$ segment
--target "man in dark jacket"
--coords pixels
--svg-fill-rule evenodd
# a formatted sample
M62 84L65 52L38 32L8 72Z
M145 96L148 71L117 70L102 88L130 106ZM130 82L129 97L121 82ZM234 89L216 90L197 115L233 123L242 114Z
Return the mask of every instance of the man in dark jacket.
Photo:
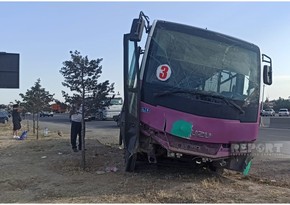
M20 111L19 106L18 104L14 104L13 107L12 115L13 129L13 138L19 138L18 134L18 130L22 129L21 128L21 120L22 120L20 116L20 112L18 111Z
M77 136L79 137L78 140L78 147L80 151L82 148L82 110L82 106L79 102L74 105L73 105L72 109L70 113L71 127L71 142L72 148L74 152L78 152L77 145Z

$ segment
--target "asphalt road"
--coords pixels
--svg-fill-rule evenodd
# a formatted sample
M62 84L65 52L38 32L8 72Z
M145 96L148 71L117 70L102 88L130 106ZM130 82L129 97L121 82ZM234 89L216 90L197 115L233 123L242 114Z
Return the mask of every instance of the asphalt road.
M119 141L119 128L116 122L112 120L100 121L94 120L86 122L86 135L85 135L87 139L93 139L97 140L101 143L107 145L117 145L118 147ZM70 136L70 130L71 126L70 125L69 114L59 114L55 113L53 117L39 117L39 132L40 136L44 136L44 129L47 128L49 133L60 132L66 135ZM26 119L23 119L22 126L28 130L32 130L32 116L26 116Z
M62 114L55 113L53 117L39 117L39 121L42 122L46 122L59 124L70 125L69 114L65 113L60 113ZM86 128L89 129L104 128L117 129L116 122L112 120L101 121L93 120L91 121L87 121L86 124ZM28 116L27 119L31 120L32 118L32 116Z

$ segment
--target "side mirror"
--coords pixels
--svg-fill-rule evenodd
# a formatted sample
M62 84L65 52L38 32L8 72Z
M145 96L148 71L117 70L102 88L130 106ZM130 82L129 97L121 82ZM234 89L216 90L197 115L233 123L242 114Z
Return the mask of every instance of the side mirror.
M264 65L263 70L263 80L264 84L271 85L272 83L272 67L267 65Z
M137 18L139 19L133 19L133 20L130 33L130 41L135 41L140 42L142 38L143 30L144 30L145 22L142 18Z

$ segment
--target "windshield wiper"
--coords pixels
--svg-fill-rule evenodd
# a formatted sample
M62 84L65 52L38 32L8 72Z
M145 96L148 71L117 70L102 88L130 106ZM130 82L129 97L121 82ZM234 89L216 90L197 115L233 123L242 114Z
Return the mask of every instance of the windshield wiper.
M166 91L157 93L154 94L155 97L159 97L167 95L175 94L176 93L180 93L191 94L200 96L211 97L222 100L229 105L231 105L235 108L240 111L240 114L244 114L245 112L242 108L233 101L228 99L221 95L217 95L216 93L212 93L196 90L190 90L192 91L186 90L170 90Z

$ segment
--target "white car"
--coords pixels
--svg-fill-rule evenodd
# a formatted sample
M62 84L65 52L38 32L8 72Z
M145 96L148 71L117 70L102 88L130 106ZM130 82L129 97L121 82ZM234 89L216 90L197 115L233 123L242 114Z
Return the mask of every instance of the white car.
M272 109L265 109L264 111L263 109L262 116L275 116L275 111Z
M281 116L289 116L289 112L287 108L281 108L278 113L280 117Z

